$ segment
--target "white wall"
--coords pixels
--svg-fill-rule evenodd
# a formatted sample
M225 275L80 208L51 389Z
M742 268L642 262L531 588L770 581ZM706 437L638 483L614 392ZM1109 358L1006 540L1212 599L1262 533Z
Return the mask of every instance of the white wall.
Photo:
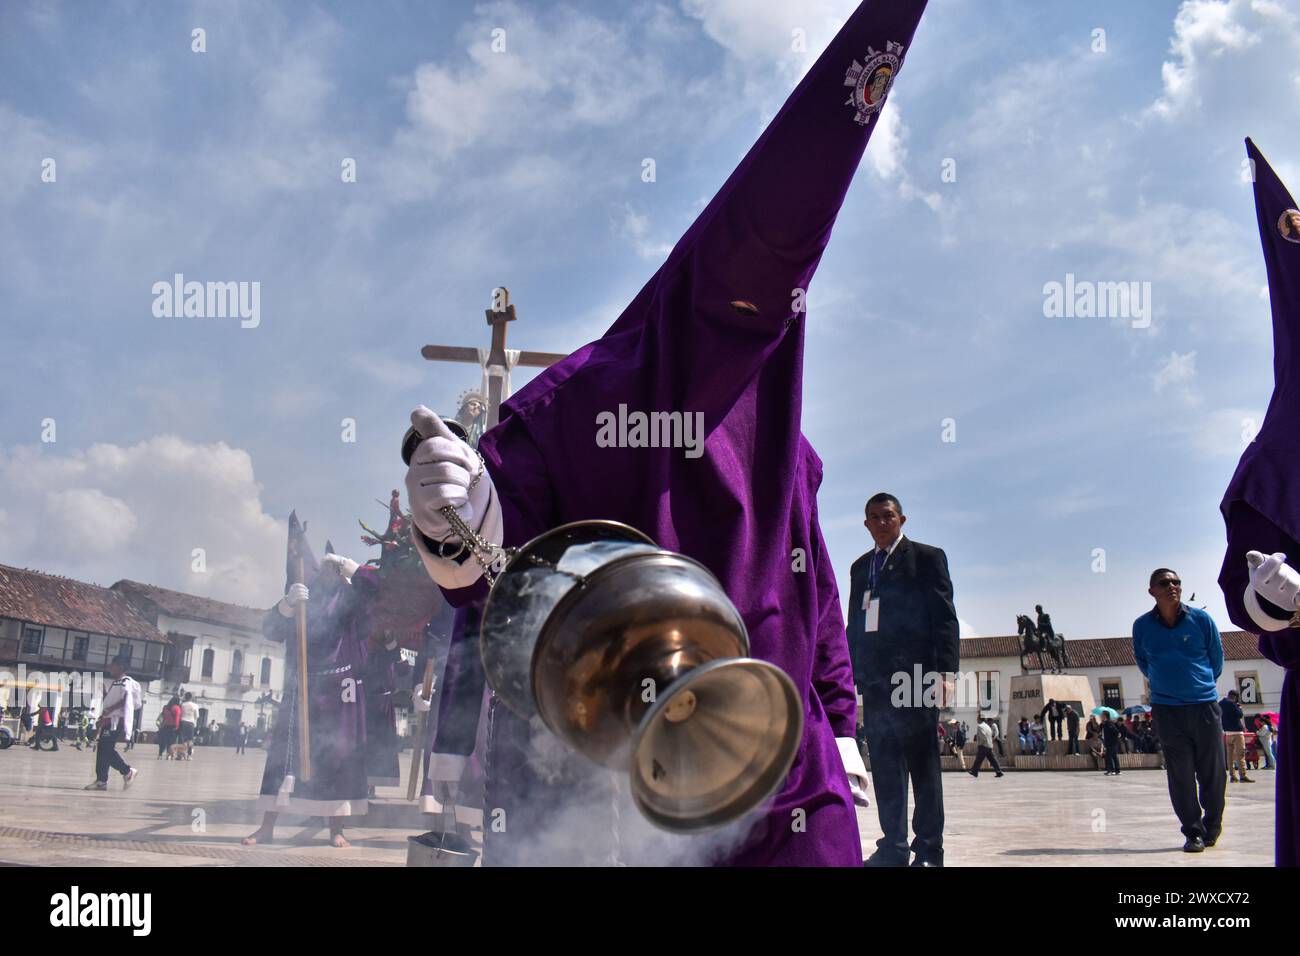
M265 639L261 634L212 623L196 621L159 614L158 627L163 633L177 632L195 637L190 657L190 678L182 684L182 691L192 693L199 707L207 709L209 723L227 723L226 709L240 708L242 722L255 727L258 715L257 698L269 691L279 698L283 692L285 676L285 648L283 644ZM154 680L147 689L143 729L153 730L158 715L172 693L172 685ZM236 651L242 652L241 674L252 674L253 684L247 688L227 685ZM204 650L213 650L213 664L210 678L202 677ZM271 659L270 682L264 685L260 682L263 657ZM269 721L271 710L268 706L263 712Z

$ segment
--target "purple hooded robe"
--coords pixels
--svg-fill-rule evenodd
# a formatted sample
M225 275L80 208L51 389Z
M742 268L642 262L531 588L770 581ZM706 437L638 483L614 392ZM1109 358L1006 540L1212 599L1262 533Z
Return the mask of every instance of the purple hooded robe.
M366 729L363 674L366 634L366 608L377 592L377 581L371 569L359 568L349 586L331 569L321 570L305 540L296 515L291 515L287 581L296 580L296 557L301 554L310 593L307 616L308 713L310 718L311 781L302 780L298 736L298 683L296 618L283 616L273 607L264 618L264 636L286 644L285 691L271 730L257 806L258 810L315 816L361 816L367 812ZM292 794L280 793L287 774L295 777Z
M1242 455L1220 506L1226 524L1227 547L1219 581L1232 622L1257 635L1261 629L1244 609L1243 596L1249 577L1245 556L1248 550L1285 553L1290 566L1300 566L1300 353L1300 229L1287 225L1288 236L1283 235L1281 221L1287 210L1297 210L1297 204L1250 139L1246 141L1247 153L1255 168L1255 202L1269 285L1274 341L1274 390L1261 428ZM1258 635L1261 654L1286 670L1279 709L1275 847L1277 866L1300 866L1300 722L1300 630L1290 628ZM1284 620L1290 615L1262 600L1260 604Z
M506 546L516 546L566 521L605 518L629 523L665 547L696 558L716 576L746 621L753 656L776 664L790 676L804 699L805 735L788 777L742 841L710 861L746 865L861 865L862 857L855 812L835 738L855 736L855 696L837 586L818 522L816 494L822 479L822 463L801 432L804 297L898 67L925 7L925 0L867 0L857 8L737 168L607 334L542 373L503 405L500 422L478 445L501 498ZM630 412L675 412L702 421L702 454L679 447L601 447L597 441L599 414L618 414L622 405ZM495 708L488 759L489 795L508 740L525 747L526 737L497 725L523 723L502 708ZM456 603L483 594L484 582L448 595ZM507 775L524 770L518 757L503 769ZM806 557L806 570L792 570L800 553ZM806 826L792 826L802 810Z

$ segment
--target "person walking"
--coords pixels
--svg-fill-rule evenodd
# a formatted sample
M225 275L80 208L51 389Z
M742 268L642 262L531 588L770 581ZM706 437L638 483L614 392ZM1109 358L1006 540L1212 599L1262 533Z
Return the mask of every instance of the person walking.
M116 750L116 744L130 738L135 711L141 707L142 695L140 684L125 673L131 659L129 651L117 655L109 664L109 671L112 681L104 696L101 715L98 721L99 736L96 751L96 779L86 786L85 790L107 790L110 769L116 769L123 777L123 790L129 789L139 772L128 764Z
M172 759L175 754L174 748L178 740L182 709L179 696L173 695L163 709L160 715L158 749L158 758Z
M1109 713L1103 713L1100 728L1100 736L1104 748L1105 768L1105 775L1120 775L1119 757L1121 736L1118 721L1111 718Z
M939 731L949 754L956 757L961 770L966 770L964 751L966 740L965 733L955 719L949 719L948 724L948 729L946 733L943 723L939 725Z
M987 759L995 772L995 777L1002 777L1004 774L993 751L994 733L987 720L981 719L976 727L978 751L973 767L968 771L973 777L978 778L980 768Z
M179 743L184 744L183 759L192 760L198 717L198 708L193 699L192 693L186 692L181 705L180 729Z
M1256 721L1257 726L1256 733L1257 743L1265 762L1264 770L1276 770L1276 762L1273 750L1273 732L1270 718L1266 715L1260 715Z
M241 723L236 736L236 745L235 754L240 755L245 754L246 750L246 746L249 734L248 725Z
M1080 755L1079 731L1081 718L1079 712L1075 711L1071 705L1067 703L1063 708L1066 727L1068 734L1067 755Z
M29 746L39 752L42 748L42 742L48 740L51 745L48 749L54 751L58 750L58 739L55 730L51 708L43 704L38 707L36 715L36 723L32 739Z
M955 696L955 673L960 667L959 629L946 555L941 549L909 540L901 531L907 519L896 496L882 492L868 499L864 523L875 545L852 565L847 634L855 681L862 696L862 707L882 836L866 866L907 866L909 859L907 807L909 778L914 794L912 866L942 866L944 815L939 751L935 744L939 710L948 706ZM896 705L896 674L911 676L919 670L931 688L927 695L924 686Z
M1254 783L1253 779L1248 777L1245 750L1245 737L1244 714L1238 702L1238 692L1232 689L1219 703L1223 733L1225 756L1230 782L1238 782L1238 765L1240 765L1240 782Z
M1208 612L1181 603L1181 581L1174 571L1161 567L1150 575L1148 592L1155 600L1155 608L1136 619L1132 628L1135 660L1150 686L1153 723L1162 748L1172 805L1186 839L1184 852L1200 852L1216 843L1222 831L1227 785L1222 720L1216 684L1223 667L1223 645L1218 629Z

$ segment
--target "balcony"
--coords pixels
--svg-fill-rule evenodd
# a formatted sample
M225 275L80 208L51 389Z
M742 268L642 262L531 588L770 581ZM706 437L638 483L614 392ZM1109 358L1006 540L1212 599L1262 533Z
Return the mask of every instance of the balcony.
M254 681L255 675L251 673L243 674L231 673L226 680L226 687L236 689L251 689L254 685Z

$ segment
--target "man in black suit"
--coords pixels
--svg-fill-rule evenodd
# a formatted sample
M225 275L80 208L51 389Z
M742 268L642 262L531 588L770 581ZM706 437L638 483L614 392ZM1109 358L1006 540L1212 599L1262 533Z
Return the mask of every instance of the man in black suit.
M863 717L881 828L884 834L867 866L906 866L908 862L907 787L910 774L915 800L912 866L943 866L943 811L940 762L936 739L939 708L951 705L960 652L959 630L946 556L941 549L909 540L901 532L906 519L896 496L882 492L868 499L865 524L876 546L853 563L847 632L856 683L863 699Z

